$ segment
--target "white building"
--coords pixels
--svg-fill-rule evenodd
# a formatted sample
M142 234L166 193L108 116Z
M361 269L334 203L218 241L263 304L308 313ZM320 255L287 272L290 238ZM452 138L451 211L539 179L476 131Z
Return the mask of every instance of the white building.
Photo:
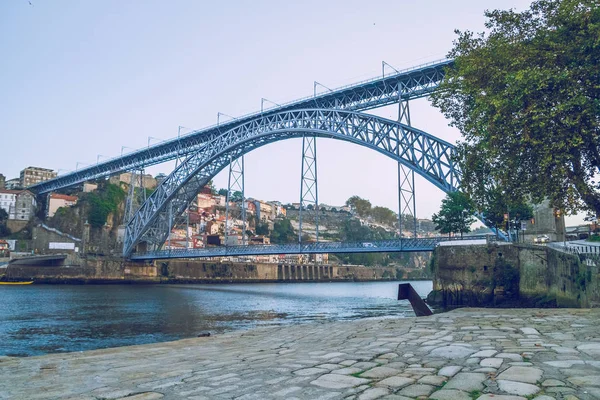
M14 190L0 189L0 207L6 211L10 220L21 220L27 221L34 217L36 203L34 194L27 190Z
M17 193L21 192L18 190L0 189L0 207L6 211L9 216L13 211L15 209Z

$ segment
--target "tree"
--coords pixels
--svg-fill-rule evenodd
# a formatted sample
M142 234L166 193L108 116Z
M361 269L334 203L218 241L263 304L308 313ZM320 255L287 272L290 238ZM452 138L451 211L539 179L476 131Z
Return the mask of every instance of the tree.
M517 201L509 202L510 196L503 191L497 189L488 191L485 206L482 212L486 223L490 226L499 229L505 229L509 220L512 226L520 225L520 221L531 219L533 216L533 211L532 206L521 201Z
M0 237L2 237L10 235L11 233L10 229L8 228L6 224L8 220L9 215L8 214L4 209L0 208Z
M120 186L108 183L101 186L95 192L87 193L85 199L89 203L88 216L88 220L91 225L96 228L101 227L107 222L107 218L110 213L117 212L119 206L126 196L125 191Z
M283 244L297 242L298 238L292 227L290 220L286 218L274 221L274 227L271 233L270 238L271 242L277 244Z
M600 213L600 186L594 177L600 169L600 67L600 4L595 0L535 0L525 12L493 10L485 12L488 34L456 31L458 37L448 57L455 58L454 67L449 69L438 91L432 95L433 104L462 132L463 140L458 147L458 160L463 174L462 189L480 206L483 202L490 187L501 187L510 198L508 202L523 202L524 198L540 204L547 197L553 206L571 213L586 209Z
M370 213L374 220L383 224L392 225L397 221L397 215L391 210L385 207L376 206L372 208Z
M354 209L359 216L364 217L369 216L371 209L371 204L369 200L363 199L356 195L351 197L346 201L346 205Z
M230 200L234 202L241 202L243 199L242 192L240 191L234 191L231 195L231 196Z
M215 194L216 192L216 186L215 188L213 180L210 180L206 185L210 190L212 194Z
M268 223L259 221L257 221L255 230L257 235L263 235L268 236L269 234L269 228Z
M460 232L462 238L463 233L470 232L470 225L476 220L473 216L475 209L471 200L464 194L460 192L452 192L447 194L446 198L442 200L442 204L439 213L433 214L432 219L436 226L436 230L438 230L442 233L456 233Z
M227 196L228 192L227 189L222 188L218 190L217 194L223 196Z

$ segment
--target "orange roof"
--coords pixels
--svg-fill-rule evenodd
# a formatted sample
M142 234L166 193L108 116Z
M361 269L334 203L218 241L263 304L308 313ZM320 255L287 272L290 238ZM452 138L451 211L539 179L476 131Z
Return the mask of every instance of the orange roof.
M62 194L55 193L52 193L50 196L51 199L58 199L68 201L76 202L79 199L75 196L71 196Z

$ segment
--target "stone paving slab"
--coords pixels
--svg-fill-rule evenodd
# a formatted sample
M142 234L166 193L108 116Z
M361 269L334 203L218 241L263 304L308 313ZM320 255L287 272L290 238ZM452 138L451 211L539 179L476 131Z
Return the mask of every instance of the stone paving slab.
M600 400L600 310L564 309L461 309L428 317L397 319L375 319L263 328L172 342L25 358L0 357L0 399L127 399L131 400L182 399L198 400L209 399L265 400L274 399L359 399L516 400Z

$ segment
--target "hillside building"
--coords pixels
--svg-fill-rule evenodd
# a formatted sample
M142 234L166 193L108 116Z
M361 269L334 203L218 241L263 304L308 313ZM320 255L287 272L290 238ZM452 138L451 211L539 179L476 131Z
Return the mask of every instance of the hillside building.
M58 209L62 207L70 207L76 204L78 200L77 196L72 196L61 194L55 193L51 193L49 197L48 210L48 214L47 212L48 217L53 217Z
M4 209L7 212L9 220L29 221L34 216L36 203L34 194L27 190L16 190L0 189L0 208Z
M23 189L28 187L57 177L57 173L50 169L29 166L20 172L20 184Z
M6 179L4 175L2 174L0 174L0 189L4 189L5 187L5 183Z
M111 184L118 184L121 182L130 185L132 179L132 175L129 171L125 173L122 173L118 175L112 176L108 179ZM143 174L142 177L142 184L144 188L148 189L152 189L156 188L157 184L157 180L150 174ZM135 179L135 186L138 187L140 186L140 179L139 174L136 174Z
M4 189L11 190L17 190L22 188L19 178L12 178L14 179L6 180L4 184Z

